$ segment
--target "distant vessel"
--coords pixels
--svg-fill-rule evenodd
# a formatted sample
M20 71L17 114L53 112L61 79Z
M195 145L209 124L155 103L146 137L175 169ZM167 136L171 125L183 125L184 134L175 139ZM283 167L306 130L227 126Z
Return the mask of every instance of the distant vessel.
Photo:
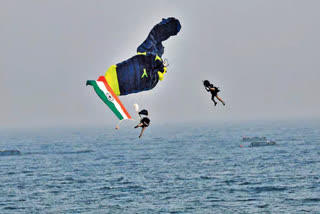
M254 147L265 146L269 146L276 145L276 142L274 141L254 141L256 142L251 142L249 146L250 147Z
M265 137L244 137L243 136L242 141L265 141L268 139Z
M16 150L0 150L0 156L8 156L15 155L19 155L22 153L20 151Z

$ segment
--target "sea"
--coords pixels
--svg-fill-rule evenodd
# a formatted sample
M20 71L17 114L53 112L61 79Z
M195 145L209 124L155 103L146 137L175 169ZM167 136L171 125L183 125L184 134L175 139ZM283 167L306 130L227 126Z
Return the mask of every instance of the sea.
M143 136L139 140L140 129L135 129L131 126L125 126L117 130L109 126L26 128L4 128L0 129L0 150L19 150L20 154L0 153L0 214L33 213L108 213L115 214L148 213L152 214L161 213L230 213L320 213L320 120L300 120L298 121L261 121L214 123L203 124L199 123L153 124L145 130ZM272 146L250 147L250 142L241 141L245 137L263 136L277 143Z

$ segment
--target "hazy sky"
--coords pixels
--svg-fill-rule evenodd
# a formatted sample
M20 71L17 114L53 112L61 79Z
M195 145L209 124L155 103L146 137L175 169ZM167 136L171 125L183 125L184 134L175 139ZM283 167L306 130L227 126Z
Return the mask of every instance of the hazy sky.
M164 42L165 50L163 57L169 59L170 66L164 80L157 85L154 90L120 97L130 113L134 114L133 103L137 102L143 108L149 109L153 123L162 123L166 121L200 120L204 121L291 118L320 117L320 100L317 92L320 79L320 62L319 58L320 38L320 1L314 0L274 0L264 1L250 0L218 1L210 0L194 1L176 0L158 1L142 0L132 1L74 0L36 1L0 0L0 126L38 126L76 124L115 124L118 120L102 101L97 97L92 87L85 87L86 80L103 75L110 65L118 63L131 57L136 53L136 48L143 42L154 25L160 22L162 18L175 17L180 20L182 28L179 34ZM205 78L221 88L220 96L227 102L225 107L220 104L214 108L210 94L205 91L201 84Z

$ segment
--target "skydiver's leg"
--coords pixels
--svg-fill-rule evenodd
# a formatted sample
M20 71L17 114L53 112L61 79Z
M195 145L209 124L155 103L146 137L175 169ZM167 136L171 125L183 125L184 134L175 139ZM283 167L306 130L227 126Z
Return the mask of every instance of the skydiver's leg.
M216 97L213 95L212 94L212 98L211 98L214 103L215 107L217 104L217 103L214 98Z
M143 127L139 136L139 138L141 138L143 133L146 128L147 127Z
M217 95L216 94L217 99L224 105L225 105L225 102Z
M139 123L138 125L133 128L137 128L143 126L143 123Z

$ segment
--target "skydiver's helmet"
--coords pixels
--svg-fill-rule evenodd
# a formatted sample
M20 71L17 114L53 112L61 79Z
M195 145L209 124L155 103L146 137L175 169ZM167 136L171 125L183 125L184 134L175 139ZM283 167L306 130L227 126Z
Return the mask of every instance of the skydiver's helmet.
M143 116L148 116L148 111L145 109L144 109L139 112L138 113L141 118L141 114Z
M209 81L208 80L204 80L203 83L205 87L210 87L211 85Z

